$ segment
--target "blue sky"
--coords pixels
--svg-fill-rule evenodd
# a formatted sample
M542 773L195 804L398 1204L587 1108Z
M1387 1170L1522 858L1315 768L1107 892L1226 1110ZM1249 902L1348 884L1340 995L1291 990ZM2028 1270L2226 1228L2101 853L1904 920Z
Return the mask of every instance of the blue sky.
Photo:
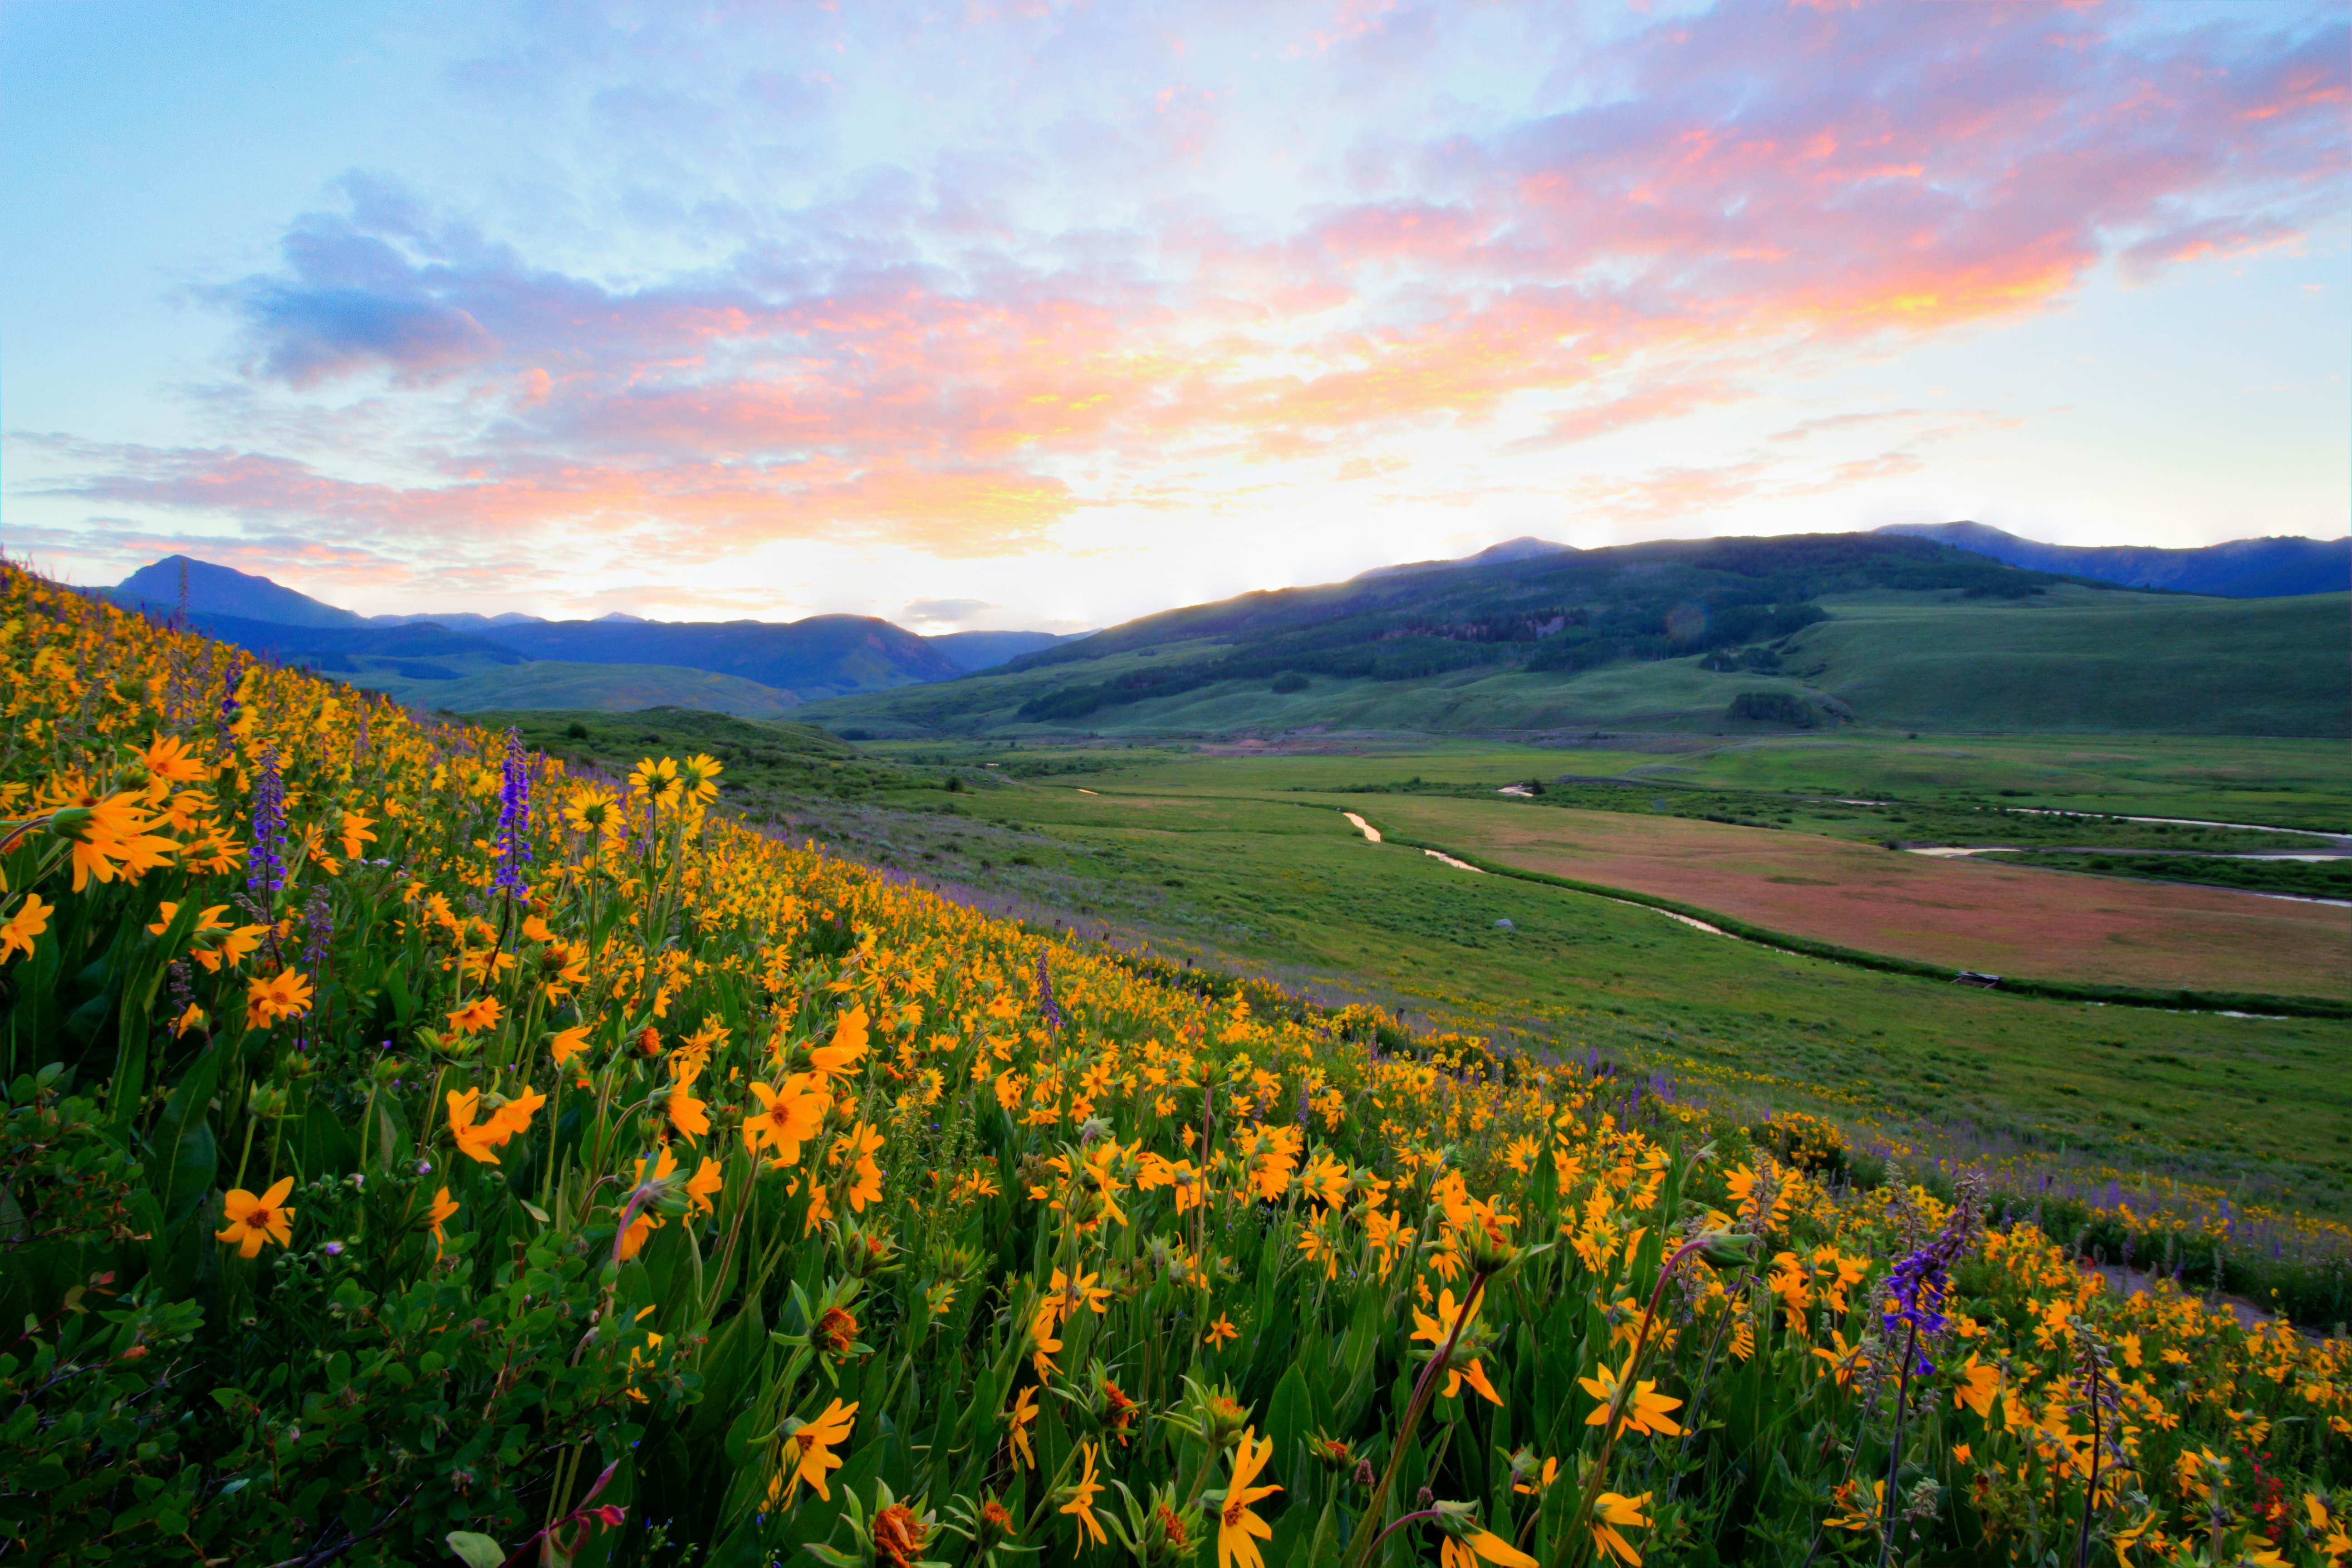
M1659 536L1828 530L1969 517L2060 542L2200 543L2263 532L2340 536L2352 520L2352 310L2346 301L2347 13L2341 5L1781 5L1013 6L449 5L188 7L18 0L0 5L0 178L12 234L0 270L0 544L80 581L108 581L176 548L359 607L783 617L839 609L955 627L1098 625L1167 605L1536 535L1587 545Z

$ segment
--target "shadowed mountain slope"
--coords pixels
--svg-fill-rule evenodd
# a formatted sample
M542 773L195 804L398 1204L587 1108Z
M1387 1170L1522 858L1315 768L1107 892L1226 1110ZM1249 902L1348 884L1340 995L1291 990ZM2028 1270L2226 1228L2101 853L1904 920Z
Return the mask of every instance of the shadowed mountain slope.
M1935 524L1893 524L1877 531L1932 539L2016 566L2132 586L2239 598L2291 596L2352 590L2352 539L2322 540L2288 536L2240 540L2193 549L2118 546L2077 547L2045 544L1969 521Z

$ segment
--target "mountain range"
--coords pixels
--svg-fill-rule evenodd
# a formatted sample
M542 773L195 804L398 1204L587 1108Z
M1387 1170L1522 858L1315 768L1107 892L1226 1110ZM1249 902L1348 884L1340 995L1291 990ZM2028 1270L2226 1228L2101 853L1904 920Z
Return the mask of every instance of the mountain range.
M1465 561L1417 563L1326 585L1252 594L1150 616L951 681L830 700L797 715L848 738L1407 731L1563 737L1598 730L1728 733L1861 723L1923 730L2124 731L2315 736L2352 732L2352 678L2340 655L2348 606L2345 593L2249 599L2141 591L2080 575L2024 569L1931 538L1883 532L1658 542L1581 551L1522 541Z
M360 616L257 575L174 555L143 567L102 595L119 605L152 613L181 610L206 634L415 702L459 710L533 706L536 696L579 707L674 705L712 707L746 716L769 716L813 700L946 679L1066 640L1048 632L961 632L925 638L879 617L826 614L792 622L662 622L620 613L592 620L554 621L520 614Z
M1885 707L1888 671L1924 668L1902 640L1926 629L1890 606L1929 607L1950 663L1989 635L2013 643L2007 665L1977 668L1974 689L2043 712L2043 727L2068 727L2067 713L2132 714L2152 670L2213 692L2230 711L2211 722L2250 733L2333 733L2346 722L2334 679L2306 651L2340 632L2352 542L2266 538L2187 551L2049 546L1971 522L1892 526L1869 533L1672 542L1587 550L1525 537L1461 558L1375 567L1340 584L1265 592L1163 612L1077 638L1020 630L920 637L882 618L827 614L792 622L659 622L625 614L563 622L520 615L360 616L258 576L182 556L166 557L98 595L149 613L181 612L212 636L425 706L453 710L685 706L761 718L819 703L825 721L894 733L1221 729L1298 722L1410 729L1548 729L1580 721L1703 728L1730 717L1811 725L1863 716L1906 723L1995 721L1965 702ZM2100 703L2060 701L2108 651L2094 642L2026 679L2027 648L2062 625L2150 634L2160 622L2172 629L2108 676ZM2246 650L2293 623L2306 652L2269 674ZM1747 701L1725 705L1715 677L1747 680ZM2231 609L2233 600L2278 604L2276 614ZM2009 622L1990 611L2064 610ZM2241 691L2216 670L2249 671ZM2180 715L2154 694L2149 713Z

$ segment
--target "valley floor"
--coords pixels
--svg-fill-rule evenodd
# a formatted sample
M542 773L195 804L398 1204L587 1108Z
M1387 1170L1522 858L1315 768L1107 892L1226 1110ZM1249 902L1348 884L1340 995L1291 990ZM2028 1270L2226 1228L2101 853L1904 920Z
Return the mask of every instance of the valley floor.
M1839 945L1979 972L2145 987L2352 996L2352 909L2230 889L2055 874L2038 868L1910 855L1825 837L1669 817L1403 796L1381 799L1372 819L1394 831L1550 874L1684 900L1769 928Z

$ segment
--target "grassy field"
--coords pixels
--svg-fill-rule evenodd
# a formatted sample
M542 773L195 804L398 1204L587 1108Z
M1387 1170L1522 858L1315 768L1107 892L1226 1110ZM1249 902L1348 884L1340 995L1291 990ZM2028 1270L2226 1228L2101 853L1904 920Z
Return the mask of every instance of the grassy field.
M1832 617L1803 633L1792 668L1819 667L1812 681L1874 724L2008 731L2176 731L2232 735L2346 735L2352 725L2344 644L2352 618L2352 595L2321 595L2292 599L2241 600L2060 589L2042 598L1963 606L1922 595L1873 594L1824 601Z
M2076 740L2043 736L1914 735L1849 731L1832 736L1701 743L1669 754L1608 752L1603 765L1580 771L1774 793L1799 792L1933 802L1962 796L2046 808L2257 823L2352 832L2352 760L2339 742L2315 740L2152 734Z
M2075 854L2060 851L1989 854L1984 859L2039 868L2169 882L2228 886L2272 895L2311 899L2352 900L2352 862L2338 860L2315 863L2294 859L2231 858L2147 854L2124 855Z
M1769 928L1838 945L1982 972L2126 985L2352 995L2352 910L2226 889L2048 874L2038 869L1907 854L1816 835L1622 813L1570 811L1479 801L1384 795L1369 811L1380 826L1530 869L1676 899Z

